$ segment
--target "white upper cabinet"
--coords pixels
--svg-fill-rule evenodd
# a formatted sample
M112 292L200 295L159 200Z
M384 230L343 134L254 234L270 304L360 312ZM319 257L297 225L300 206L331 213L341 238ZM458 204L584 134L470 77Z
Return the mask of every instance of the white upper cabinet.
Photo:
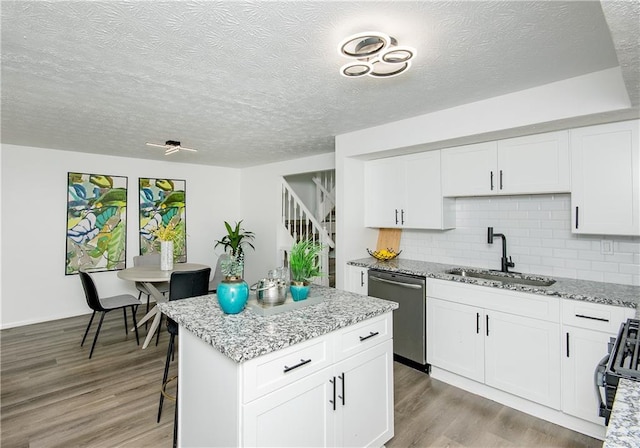
M505 194L557 193L570 191L570 174L569 135L567 131L556 132L534 135L498 141L498 193Z
M534 194L570 191L569 145L568 131L539 134L442 150L442 179L443 195L451 197L460 196L477 196L497 194L509 195L518 194Z
M496 194L497 142L491 142L483 143L442 150L442 184L443 196L471 196Z
M453 201L442 197L440 161L442 151L436 150L415 154L370 161L365 164L365 189L366 193L365 214L365 225L369 227L390 228L407 228L440 229L455 227L455 205Z
M572 216L571 226L574 233L626 235L640 235L640 165L639 143L640 135L639 129L640 120L629 121L581 128L571 131Z

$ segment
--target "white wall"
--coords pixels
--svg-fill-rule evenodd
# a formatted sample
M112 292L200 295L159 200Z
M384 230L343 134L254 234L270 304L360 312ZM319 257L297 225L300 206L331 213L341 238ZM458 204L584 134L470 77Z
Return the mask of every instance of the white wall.
M640 237L581 235L571 233L570 194L532 195L498 197L456 198L456 228L449 231L403 230L401 242L402 258L494 269L500 269L502 241L495 237L493 246L487 243L487 227L492 226L495 232L504 234L507 239L507 248L515 263L514 271L544 275L633 285L640 286ZM601 250L602 241L612 244L613 254L603 254Z
M242 217L246 229L255 232L255 251L247 250L247 264L245 268L245 280L251 284L266 276L268 270L278 266L278 235L281 218L281 177L289 175L335 169L335 159L334 152L320 155L243 169L241 177L242 193Z
M68 171L111 174L128 177L127 242L127 265L132 265L132 257L138 254L138 200L137 185L139 177L151 177L185 179L187 200L187 249L188 261L214 266L217 258L214 252L214 241L225 234L223 221L239 219L241 208L240 193L240 170L227 168L104 156L39 148L4 145L0 148L1 166L2 259L1 320L2 328L90 313L77 275L64 276L65 258L66 188ZM94 274L100 294L137 293L132 283L118 279L115 271Z

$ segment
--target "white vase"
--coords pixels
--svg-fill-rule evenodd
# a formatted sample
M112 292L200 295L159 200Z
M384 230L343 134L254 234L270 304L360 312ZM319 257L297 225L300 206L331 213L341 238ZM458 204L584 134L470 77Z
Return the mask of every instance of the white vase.
M160 270L173 270L173 241L160 241Z

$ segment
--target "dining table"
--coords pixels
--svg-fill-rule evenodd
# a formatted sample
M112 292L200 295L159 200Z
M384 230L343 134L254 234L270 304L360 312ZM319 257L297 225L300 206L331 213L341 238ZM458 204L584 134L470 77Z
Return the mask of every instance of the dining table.
M157 303L165 302L170 299L163 294L155 287L154 283L165 282L170 282L171 274L175 272L192 271L209 268L207 265L195 263L175 263L172 269L168 270L164 270L160 269L160 265L144 265L131 267L118 271L117 275L120 279L143 283L154 298ZM153 319L142 347L146 349L160 323L161 317L161 313L156 305L136 324L138 328L152 318ZM133 327L131 331L136 330Z

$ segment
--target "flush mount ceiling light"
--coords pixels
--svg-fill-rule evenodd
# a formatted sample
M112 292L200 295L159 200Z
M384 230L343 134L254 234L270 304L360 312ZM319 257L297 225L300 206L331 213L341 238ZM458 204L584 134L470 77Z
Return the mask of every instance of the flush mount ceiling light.
M146 142L147 146L165 148L165 156L173 154L178 152L182 150L184 151L197 152L197 150L192 148L182 147L180 141L171 140L167 140L164 145L154 143Z
M396 39L380 32L363 32L351 36L343 40L340 44L338 50L341 55L354 60L342 66L339 70L343 76L353 78L367 75L372 77L385 78L396 76L406 71L411 65L411 60L416 56L416 49L406 46L398 46Z

